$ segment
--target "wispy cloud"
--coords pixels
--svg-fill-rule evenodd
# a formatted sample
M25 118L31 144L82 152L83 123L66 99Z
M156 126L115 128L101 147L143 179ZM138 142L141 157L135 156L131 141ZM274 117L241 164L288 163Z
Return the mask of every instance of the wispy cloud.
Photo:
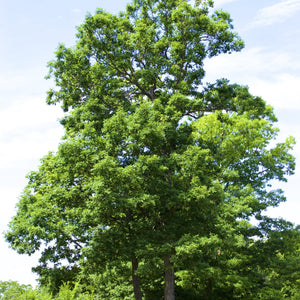
M246 84L250 76L251 77L266 76L267 73L269 79L274 78L274 74L276 75L289 72L293 72L298 73L300 70L300 62L295 61L292 55L288 52L274 50L267 47L253 47L238 53L233 53L230 55L221 55L205 61L205 67L208 81L213 80L217 73L219 77L231 78L240 82L244 80Z
M254 95L261 96L271 105L278 109L295 109L300 110L300 88L299 84L300 80L299 72L300 68L300 63L295 62L290 53L279 51L271 51L266 47L258 47L248 49L239 53L234 53L230 55L222 55L212 59L206 60L205 64L206 74L204 81L213 82L218 78L228 78L231 82L235 82L249 86L251 91Z
M215 0L214 3L214 7L216 8L220 8L224 5L231 2L238 1L236 0Z
M39 277L31 271L31 267L37 265L38 263L39 254L34 254L30 256L20 255L11 249L8 248L8 244L2 239L0 241L1 253L0 260L1 268L6 271L0 274L0 280L2 281L13 280L18 281L23 284L30 284L35 287L37 284L36 279Z
M259 10L254 20L253 26L257 26L262 25L262 26L271 25L275 23L283 22L300 10L300 0L281 0L281 1L271 6L266 7Z
M300 88L299 84L300 80L300 76L293 75L285 73L286 74L280 74L273 80L264 79L260 78L252 78L249 80L250 92L255 95L261 96L270 104L277 109L283 109L300 110Z
M76 9L72 9L72 13L80 13L81 11L81 9L75 8Z
M0 113L0 142L1 146L0 151L0 167L3 168L16 166L22 162L33 159L40 158L51 150L56 150L57 145L63 133L62 127L58 124L57 119L63 116L62 115L60 108L55 106L48 106L38 98L26 99L22 101L18 101L12 105L1 110Z

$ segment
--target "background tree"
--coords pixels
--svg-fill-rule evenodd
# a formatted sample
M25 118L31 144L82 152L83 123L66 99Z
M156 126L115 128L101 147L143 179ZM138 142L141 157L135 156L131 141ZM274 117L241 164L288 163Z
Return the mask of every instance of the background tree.
M0 281L0 300L29 300L27 299L36 300L49 300L53 299L64 300L86 300L95 299L91 295L85 292L82 292L82 287L80 284L76 284L74 288L70 288L68 282L61 286L58 295L54 296L49 292L47 288L42 288L38 287L34 289L30 285L26 285L20 284L15 281Z
M34 269L40 274L43 285L50 283L56 292L63 280L80 279L89 284L93 281L103 284L98 293L111 299L130 298L134 294L135 299L164 297L169 300L176 296L203 299L217 299L218 293L232 297L245 296L249 287L246 282L253 274L245 268L241 273L237 266L250 263L253 248L259 253L261 237L268 238L277 227L267 226L260 214L268 207L277 205L285 199L281 190L272 190L273 180L285 181L294 169L294 157L289 153L294 142L292 138L271 147L270 142L275 139L278 131L274 126L276 119L271 108L261 98L250 95L248 88L220 80L212 84L203 85L204 72L203 63L205 58L242 49L243 43L233 31L229 14L222 11L211 12L212 1L197 1L192 5L189 1L169 0L136 0L117 16L98 9L94 16L88 15L84 23L78 28L77 43L74 48L58 47L55 60L49 63L50 73L58 88L49 91L47 101L50 105L60 103L67 115L60 121L65 128L65 136L56 153L50 153L42 159L39 170L28 175L29 182L19 202L17 215L13 219L6 237L17 252L30 254L42 248L40 265ZM250 217L256 217L258 225L250 224ZM221 285L217 278L226 278L226 282ZM129 273L133 288L128 288ZM159 284L164 280L164 293ZM258 282L265 280L261 275Z

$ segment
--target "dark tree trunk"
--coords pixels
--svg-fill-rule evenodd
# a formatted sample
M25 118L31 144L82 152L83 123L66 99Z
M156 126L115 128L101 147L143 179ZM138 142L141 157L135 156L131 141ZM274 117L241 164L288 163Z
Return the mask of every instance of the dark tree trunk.
M207 287L206 289L207 293L206 300L212 300L213 298L213 279L211 278L209 279L208 280Z
M172 262L171 264L170 258L171 260L171 255L168 255L164 257L165 278L164 298L164 300L175 300L175 283L174 266Z
M135 256L132 260L132 279L134 291L135 300L142 300L142 292L141 292L139 276L138 277L135 273L138 268L138 261L136 257Z

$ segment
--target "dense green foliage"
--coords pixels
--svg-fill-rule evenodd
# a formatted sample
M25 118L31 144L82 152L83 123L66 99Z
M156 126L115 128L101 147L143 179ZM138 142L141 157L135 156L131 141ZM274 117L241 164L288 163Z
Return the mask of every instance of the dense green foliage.
M3 300L50 300L54 299L61 300L85 300L94 299L93 294L82 291L83 287L77 284L73 288L67 283L61 286L57 295L53 296L51 292L46 288L38 288L34 289L29 285L22 285L15 281L7 281L1 282L0 280L0 299Z
M285 199L282 191L273 188L275 180L284 182L294 169L294 159L290 152L295 141L291 137L282 143L274 143L278 130L274 125L276 121L272 108L262 99L250 94L247 87L229 83L225 78L204 86L203 62L205 58L241 50L244 44L233 31L229 14L222 11L211 12L211 1L196 1L193 5L181 0L134 0L124 12L116 16L99 9L94 16L88 15L85 22L78 28L77 43L74 49L59 45L54 60L49 63L50 77L54 78L57 88L49 90L47 103L61 105L66 114L61 123L65 129L65 135L56 153L50 153L42 159L38 170L28 174L28 183L20 199L17 213L11 222L6 237L11 246L20 253L31 254L41 249L40 265L33 269L40 275L40 283L60 296L63 282L80 282L94 298L105 299L184 299L280 299L285 296L295 300L299 293L299 229L286 221L267 218L262 214L269 206L276 206Z

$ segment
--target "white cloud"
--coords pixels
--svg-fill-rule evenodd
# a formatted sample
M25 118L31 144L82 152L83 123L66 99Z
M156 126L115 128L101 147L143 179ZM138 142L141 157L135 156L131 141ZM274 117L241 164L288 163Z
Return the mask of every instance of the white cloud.
M72 13L80 13L81 11L81 9L74 8L76 9L72 9Z
M11 218L15 213L15 202L19 195L18 193L19 193L18 189L14 188L11 188L4 186L3 187L1 183L1 197L0 201L1 205L0 218L0 226L2 230L0 231L2 232L7 229L6 226L9 222Z
M297 225L300 224L299 215L299 205L300 204L293 201L292 202L287 193L285 193L287 200L286 202L282 203L277 207L273 208L273 207L268 208L267 212L263 213L266 215L270 217L277 218L282 218L293 223ZM293 193L297 194L298 192L297 188L293 189ZM295 182L296 186L298 186L297 182ZM284 187L284 190L286 190L286 187Z
M53 129L46 129L41 132L34 132L24 135L16 136L10 140L5 142L1 141L0 160L0 164L1 168L12 168L20 165L22 166L27 164L30 162L35 162L35 168L41 158L45 155L50 151L55 151L59 142L60 130L51 128Z
M300 0L281 0L281 1L271 6L266 7L259 10L256 16L254 21L253 26L262 25L271 25L275 23L282 22L286 21L286 20L300 10Z
M4 102L6 97L6 96L10 94L16 95L20 94L24 99L24 95L29 91L31 95L36 92L41 92L48 89L51 81L47 81L43 78L47 73L46 68L37 68L29 70L21 71L11 71L4 74L0 74L0 87L1 93L0 95ZM31 90L34 86L35 90Z
M24 161L33 159L40 158L51 150L55 150L60 139L63 134L62 128L58 123L57 119L62 116L59 107L48 106L44 103L42 98L37 97L29 100L17 101L11 106L1 110L0 115L0 141L1 145L0 152L0 166L3 168L8 167L12 167Z
M13 280L23 284L30 284L35 287L37 284L36 280L38 277L36 274L32 273L31 268L38 265L38 254L30 256L17 254L16 252L8 248L8 244L0 239L1 254L0 259L1 270L0 275L0 280L3 281Z
M206 76L203 82L213 82L219 78L226 78L233 82L249 86L252 94L260 96L275 108L280 109L300 109L300 63L294 60L289 53L277 51L270 51L266 48L257 48L248 49L240 53L234 53L230 55L223 55L210 59L206 60L205 64Z
M36 169L39 163L39 159L46 154L50 150L56 150L58 144L63 133L62 127L56 120L62 116L61 109L58 107L46 105L43 100L45 96L35 97L30 97L26 95L16 97L12 97L13 101L8 101L7 96L10 90L16 94L13 90L13 84L23 80L19 77L13 82L7 81L7 85L3 85L4 89L6 87L8 92L1 95L1 100L5 98L6 104L0 111L0 176L1 180L0 187L1 192L0 203L1 208L0 217L0 232L7 230L7 225L11 218L15 213L14 207L26 181L24 176L31 170ZM0 280L16 280L22 283L36 285L35 280L38 277L31 272L31 267L37 265L38 256L34 255L31 257L19 255L12 250L8 249L8 245L4 240L2 235L0 242L1 253L0 260L1 269L0 274ZM18 84L16 84L16 89L18 92ZM21 94L24 89L19 89Z
M238 1L236 0L215 0L214 3L214 7L216 8L220 8L224 5L231 2Z
M248 85L249 85L251 93L255 95L261 96L276 109L285 109L300 110L300 76L295 76L290 74L284 73L285 74L280 74L271 80L259 78L252 77L249 81Z
M269 77L279 73L296 71L300 71L300 62L295 61L291 55L287 52L275 51L271 51L270 49L262 47L257 47L253 48L250 48L238 53L233 53L229 55L221 55L205 61L205 67L208 79L216 76L217 73L218 78L222 77L235 79L239 81L244 79L246 80L251 76L261 76L263 73Z
M48 106L44 101L44 96L39 97L35 97L30 99L19 99L15 101L13 105L10 106L5 109L0 111L0 126L2 134L17 129L26 132L29 127L34 127L38 128L42 124L50 123L55 122L58 117L61 116L60 112L60 108L57 106Z
M264 55L255 55L255 51L250 51L243 57L236 56L231 59L220 58L207 63L207 77L204 79L208 82L213 82L219 78L228 78L233 84L234 82L249 86L251 93L261 97L275 108L280 109L300 109L300 76L286 71L288 66L291 62L288 56L273 53L268 57Z

